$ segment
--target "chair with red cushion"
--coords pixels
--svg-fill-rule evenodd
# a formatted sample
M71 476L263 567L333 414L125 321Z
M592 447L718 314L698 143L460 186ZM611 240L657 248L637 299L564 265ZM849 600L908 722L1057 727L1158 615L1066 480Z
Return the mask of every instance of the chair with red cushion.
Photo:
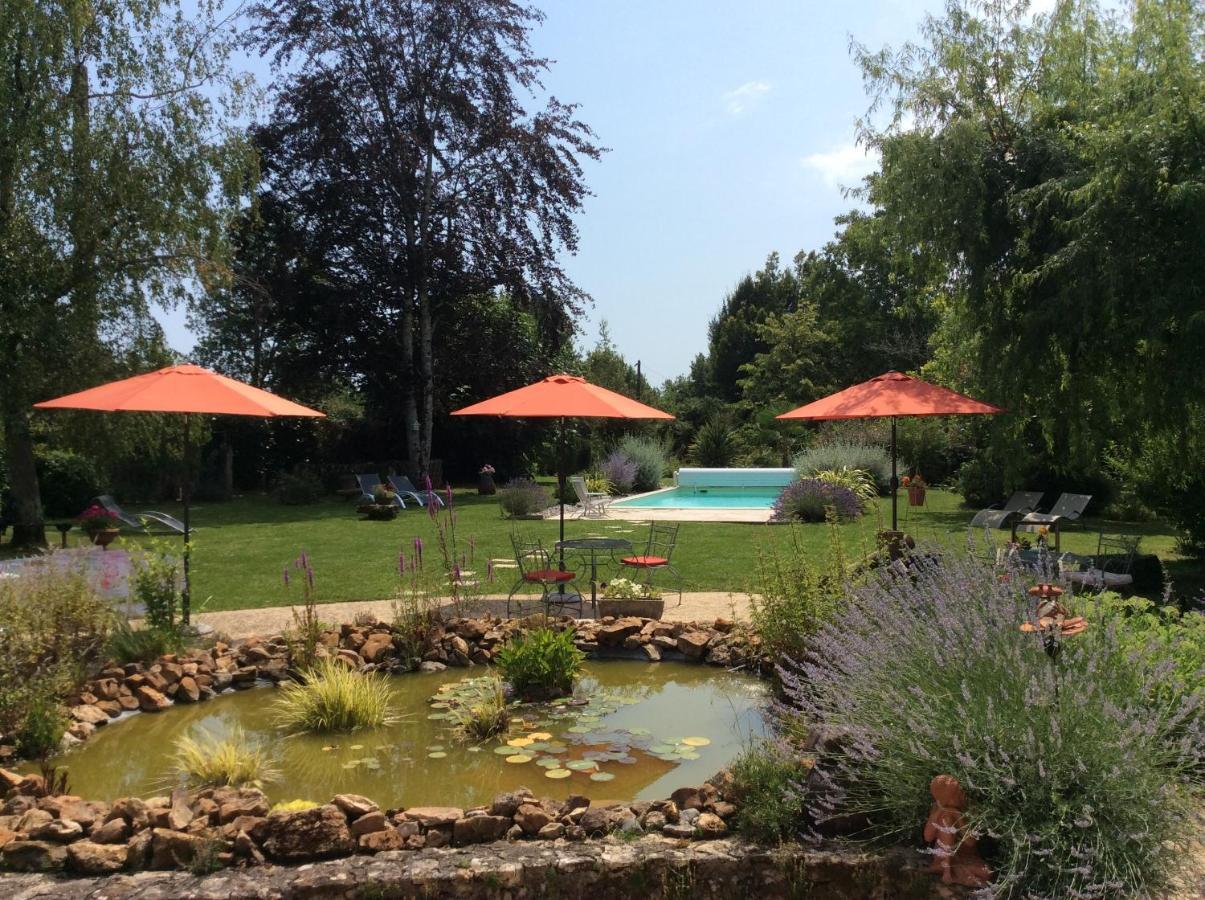
M682 600L682 577L673 565L672 560L679 528L678 523L658 522L651 522L648 540L643 553L621 558L620 565L626 569L632 570L632 580L652 588L655 575L663 572L671 574L675 580L680 604Z
M576 573L562 570L538 540L523 540L513 534L511 538L520 577L507 597L507 616L510 617L512 600L519 591L526 587L537 585L541 588L541 600L547 614L554 606L562 609L576 605L580 618L583 602L581 592L575 586Z

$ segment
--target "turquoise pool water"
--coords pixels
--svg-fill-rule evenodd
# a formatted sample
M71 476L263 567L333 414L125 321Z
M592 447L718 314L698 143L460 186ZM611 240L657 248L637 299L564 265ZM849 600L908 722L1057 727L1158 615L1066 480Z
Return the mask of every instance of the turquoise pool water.
M611 505L615 507L634 508L686 508L769 509L781 491L781 487L679 487L642 497L617 501Z

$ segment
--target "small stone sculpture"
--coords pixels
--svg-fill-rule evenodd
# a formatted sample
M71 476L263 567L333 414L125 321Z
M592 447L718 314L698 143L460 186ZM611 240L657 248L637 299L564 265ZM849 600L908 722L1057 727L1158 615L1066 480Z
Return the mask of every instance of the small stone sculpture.
M941 874L943 883L974 887L984 887L990 879L990 871L976 850L977 839L967 831L964 813L969 800L957 779L948 775L938 775L931 782L930 789L934 802L924 828L924 840L934 845L930 871Z

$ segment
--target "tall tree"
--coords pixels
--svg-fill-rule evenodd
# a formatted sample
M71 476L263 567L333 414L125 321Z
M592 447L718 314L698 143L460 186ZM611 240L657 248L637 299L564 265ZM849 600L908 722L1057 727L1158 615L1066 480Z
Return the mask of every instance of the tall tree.
M561 250L575 251L578 237L574 217L587 195L580 161L601 156L590 129L576 118L575 107L549 97L532 113L548 63L532 53L527 35L544 16L533 8L507 0L266 0L255 5L254 46L275 56L279 76L274 114L263 135L279 164L267 173L274 187L316 227L329 229L341 246L349 279L358 282L365 322L376 326L363 337L398 362L406 441L411 462L422 472L429 468L435 402L437 309L464 295L504 288L513 302L554 324L579 311L585 295L569 281L557 259Z
M0 7L0 361L0 406L9 470L13 543L42 543L44 534L29 419L29 405L55 390L86 387L90 367L107 358L103 342L110 327L147 315L150 300L170 301L186 288L189 277L213 275L221 255L225 189L239 186L248 160L238 141L222 133L214 86L225 81L228 28L216 16L217 0L200 0L195 17L184 17L177 0L6 0Z

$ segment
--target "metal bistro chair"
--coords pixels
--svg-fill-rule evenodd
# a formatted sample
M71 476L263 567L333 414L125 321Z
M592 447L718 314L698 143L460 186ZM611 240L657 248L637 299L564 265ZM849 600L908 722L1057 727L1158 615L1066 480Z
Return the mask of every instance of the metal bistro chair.
M644 554L620 558L621 567L637 570L633 580L652 588L655 575L659 572L669 572L675 580L679 596L678 605L681 605L683 592L683 580L681 575L671 562L680 526L676 523L658 522L651 522L647 545Z
M520 577L507 596L507 617L510 618L512 600L524 586L537 585L542 589L541 600L547 615L555 605L561 609L576 605L580 618L583 608L583 601L580 590L565 591L566 586L574 585L576 573L558 569L551 556L539 540L524 540L512 534L511 540Z
M1127 588L1133 584L1132 567L1142 536L1118 534L1106 535L1102 529L1098 538L1098 548L1096 556L1075 558L1080 565L1078 570L1066 571L1062 573L1073 589L1082 592L1092 591L1097 592Z

